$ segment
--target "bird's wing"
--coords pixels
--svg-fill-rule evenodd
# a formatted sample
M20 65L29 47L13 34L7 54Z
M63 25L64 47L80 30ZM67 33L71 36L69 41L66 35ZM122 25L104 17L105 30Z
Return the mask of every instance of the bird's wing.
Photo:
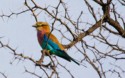
M64 47L60 44L58 40L53 34L47 33L46 32L46 36L49 38L49 42L52 46L53 44L53 43L57 45L61 50L64 50Z
M49 49L57 50L52 53L56 55L69 61L71 61L71 60L74 61L75 63L79 65L79 63L75 61L72 57L70 57L67 53L66 54L62 45L59 42L57 39L53 34L49 34L49 33L44 34L44 40L50 46ZM62 46L60 47L60 46ZM62 48L61 48L62 47ZM51 51L52 51L52 50Z

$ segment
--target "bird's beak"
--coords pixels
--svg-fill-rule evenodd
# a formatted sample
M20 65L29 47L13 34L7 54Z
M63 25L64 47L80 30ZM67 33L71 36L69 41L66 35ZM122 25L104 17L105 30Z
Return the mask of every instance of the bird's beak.
M37 26L36 25L32 25L32 27L37 28Z

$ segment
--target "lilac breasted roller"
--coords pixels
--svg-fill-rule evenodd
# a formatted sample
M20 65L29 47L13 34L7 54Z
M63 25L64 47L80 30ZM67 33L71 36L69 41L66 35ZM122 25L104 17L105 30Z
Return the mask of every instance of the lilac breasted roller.
M36 24L32 26L35 27L37 29L37 33L38 41L40 45L42 48L43 49L49 50L48 51L50 54L51 56L53 54L62 58L66 60L71 62L71 60L77 64L79 65L79 63L77 62L64 51L64 47L60 44L57 38L51 33L49 25L47 22L36 22Z

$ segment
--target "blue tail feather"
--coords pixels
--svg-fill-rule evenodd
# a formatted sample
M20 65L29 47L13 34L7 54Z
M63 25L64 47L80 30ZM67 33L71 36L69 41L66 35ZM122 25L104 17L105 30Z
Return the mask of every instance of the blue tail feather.
M61 50L58 50L55 52L51 54L54 54L62 58L63 58L68 61L71 62L71 60L77 64L77 65L81 65L79 63L74 60L76 59L74 59L68 55L65 51Z

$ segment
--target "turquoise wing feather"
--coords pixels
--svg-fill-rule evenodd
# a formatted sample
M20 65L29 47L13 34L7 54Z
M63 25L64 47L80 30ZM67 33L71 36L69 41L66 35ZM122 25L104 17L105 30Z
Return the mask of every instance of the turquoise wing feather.
M45 34L43 38L42 47L44 49L53 50L56 49L54 50L59 49L60 49L59 46L50 39L49 40L46 34ZM48 47L47 48L47 46L48 46Z
M59 44L57 44L50 39L48 37L46 34L44 34L43 39L43 41L41 45L43 49L46 49L50 51L50 54L53 54L65 59L68 61L72 61L71 60L75 62L75 63L79 65L79 63L78 63L71 57L63 50L61 50L59 46L57 45Z

